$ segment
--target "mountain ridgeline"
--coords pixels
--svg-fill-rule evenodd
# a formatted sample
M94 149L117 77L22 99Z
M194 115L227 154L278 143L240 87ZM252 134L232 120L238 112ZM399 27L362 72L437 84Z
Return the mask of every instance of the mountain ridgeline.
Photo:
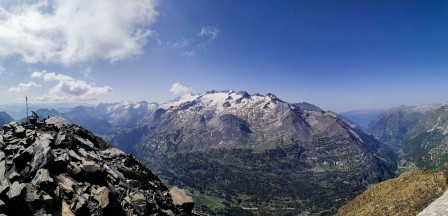
M34 111L42 118L46 118L56 116L62 117L74 124L79 124L97 134L102 135L107 135L113 133L113 130L131 127L135 126L143 117L151 113L158 105L154 103L142 102L127 102L116 103L100 104L94 107L86 106L77 106L69 110L65 109L61 111L54 109L41 108ZM26 121L25 115L20 121Z
M302 213L323 214L336 212L337 208L363 191L369 185L395 176L397 157L390 148L363 132L353 124L332 112L324 111L313 105L305 103L292 104L283 101L271 94L264 95L230 91L213 91L203 94L187 95L171 102L155 106L136 126L116 131L108 138L112 144L136 156L168 183L190 189L196 199L204 202L195 202L201 210L209 213L230 214L240 211L248 213L295 214Z
M0 125L3 125L8 123L12 121L13 119L12 117L5 112L0 112Z

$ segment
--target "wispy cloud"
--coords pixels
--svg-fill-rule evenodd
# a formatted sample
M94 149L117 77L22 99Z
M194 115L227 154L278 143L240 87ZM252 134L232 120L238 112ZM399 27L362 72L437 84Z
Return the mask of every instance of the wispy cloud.
M92 72L92 70L93 72L92 67L88 67L81 71L81 74L82 72L84 78L87 79L93 79Z
M172 48L175 49L180 49L185 47L189 45L194 41L190 39L186 39L184 38L182 39L181 40L176 42L173 45L172 43Z
M193 90L189 87L187 87L183 85L178 82L174 82L176 83L173 83L169 91L174 94L178 95L182 95L190 93Z
M6 71L4 67L0 66L0 74L6 73L4 72Z
M38 0L31 3L22 0L20 5L6 9L0 6L0 57L20 56L24 62L30 63L43 62L53 62L65 64L70 64L100 59L113 62L140 54L147 40L153 33L148 27L154 23L157 16L156 5L156 0L131 0L127 1L117 0L57 0Z
M12 87L8 89L8 92L22 92L34 87L41 87L41 85L31 81L32 82L24 83L22 82L16 86Z
M184 56L188 56L189 57L194 56L195 52L193 51L186 51L188 52L184 52L179 55Z
M95 100L98 96L110 94L112 92L112 88L108 86L99 87L92 83L88 83L82 80L79 80L69 76L61 74L57 74L53 72L48 72L44 71L40 72L36 71L31 74L31 77L43 79L45 81L56 81L57 83L48 93L42 96L34 98L35 100L48 101L75 101L79 100L83 101L90 100Z
M198 35L203 37L207 37L210 39L208 40L213 40L217 39L219 34L219 30L215 27L211 26L203 26L198 34Z

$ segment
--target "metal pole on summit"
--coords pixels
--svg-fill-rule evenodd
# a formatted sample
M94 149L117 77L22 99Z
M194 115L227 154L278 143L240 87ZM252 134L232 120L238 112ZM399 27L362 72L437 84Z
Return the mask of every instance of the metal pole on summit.
M29 117L28 104L27 95L26 97L26 102L27 116L27 122L29 122Z

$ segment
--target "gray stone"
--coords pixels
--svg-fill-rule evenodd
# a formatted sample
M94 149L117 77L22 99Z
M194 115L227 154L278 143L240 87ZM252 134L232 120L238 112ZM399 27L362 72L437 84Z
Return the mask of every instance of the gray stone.
M125 154L124 152L116 148L110 148L105 150L104 150L100 152L103 158L110 159L116 158L117 157L124 156Z
M65 131L61 131L63 130L59 131L56 138L55 145L58 146L66 139L66 135Z
M9 152L9 154L17 152L20 147L20 146L12 144L14 142L19 139L14 139L14 140L9 142L9 144L5 147L4 151L7 155Z
M106 164L104 164L103 167L104 171L106 172L109 179L112 180L113 183L116 183L120 181L125 179L122 173L118 171L112 167L111 167Z
M130 203L135 210L136 210L138 214L143 215L147 215L148 213L146 198L143 193L139 193L135 194L131 194L130 197Z
M69 160L68 153L67 149L55 149L54 151L53 149L54 157L55 157L54 161L57 162L64 163L68 161Z
M15 132L14 132L17 137L20 138L24 138L26 135L26 131L24 127L22 126L18 126L15 128Z
M94 199L97 200L101 208L106 208L109 204L109 189L103 186L97 189L95 189L93 188L91 192L92 194Z
M71 195L72 194L75 192L73 187L74 183L74 181L68 176L64 174L63 174L56 176L56 179L60 188L67 194Z
M70 174L73 174L71 175L75 176L82 172L82 169L74 162L70 162L68 168L67 168Z
M19 173L18 173L14 170L13 170L8 177L8 180L9 178L10 182L14 182L20 179L20 177L21 177Z
M101 166L98 164L92 161L85 161L82 165L82 169L87 173L93 173L97 172L101 170Z
M24 200L26 196L26 186L24 183L20 183L16 181L10 186L10 188L7 194L9 200L18 199L22 199Z
M48 146L44 146L38 143L36 145L34 157L31 163L32 169L33 171L41 168L45 168L46 167L54 162L54 156L50 147Z
M6 163L3 159L1 162L0 160L0 179L4 179L5 178L6 168Z
M31 130L27 129L26 132L26 137L34 137L36 135L36 131L35 130Z
M87 140L75 135L74 137L76 142L77 141L80 146L87 149L88 150L90 150L94 148L94 144L89 140Z
M36 204L40 204L35 202L40 199L40 194L39 196L38 192L34 186L30 183L26 183L26 202L32 204L30 205L36 206Z
M38 143L39 141L40 145L45 146L45 147L50 146L50 145L54 139L54 137L47 133L41 133L43 134L38 134Z
M77 160L78 161L82 161L82 159L75 151L71 150L70 149L68 153L69 155L69 156Z
M85 207L86 207L87 203L86 199L82 196L76 196L76 203L73 204L75 204L73 210L76 214L77 213L82 209Z
M39 189L46 188L52 185L54 182L53 178L50 177L50 172L46 169L39 169L36 173L36 174L31 183L36 187Z
M2 128L4 132L8 132L11 131L12 128L10 124L5 124L5 126L4 124Z

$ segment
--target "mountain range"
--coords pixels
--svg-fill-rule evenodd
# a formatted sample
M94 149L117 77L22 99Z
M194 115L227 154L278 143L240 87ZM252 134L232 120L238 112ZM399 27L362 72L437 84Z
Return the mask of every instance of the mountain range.
M166 103L133 102L103 103L96 106L79 106L69 109L39 109L35 111L42 117L61 116L73 123L81 125L100 135L115 146L133 155L154 171L169 185L187 188L195 200L197 210L210 214L226 215L263 213L275 215L296 214L333 214L341 206L364 191L372 184L392 178L397 174L418 167L434 170L441 170L448 159L448 141L447 137L448 107L443 104L435 104L415 106L402 106L386 110L355 111L337 114L307 103L288 103L271 94L249 94L243 91L212 91L200 94L189 94ZM0 119L7 114L0 112Z
M169 184L189 188L200 202L195 202L202 211L213 213L238 208L250 213L279 214L295 214L307 212L313 214L333 214L338 207L363 191L369 185L395 176L396 164L396 156L390 148L363 132L355 125L333 112L324 111L316 106L305 103L286 103L272 94L265 95L231 91L211 91L203 94L187 95L170 102L156 106L134 127L115 131L108 139L112 144L136 156Z

